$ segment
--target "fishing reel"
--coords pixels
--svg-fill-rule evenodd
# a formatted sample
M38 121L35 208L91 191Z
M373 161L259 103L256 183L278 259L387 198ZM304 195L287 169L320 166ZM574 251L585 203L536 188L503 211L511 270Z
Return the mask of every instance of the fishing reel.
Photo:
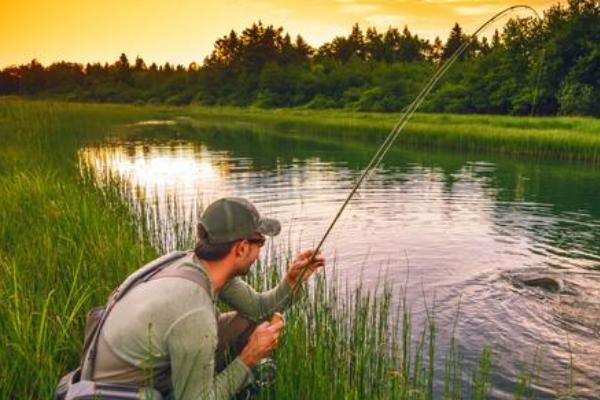
M235 398L238 400L251 400L259 398L259 394L262 397L272 398L272 393L274 390L276 375L276 366L273 359L269 358L263 358L252 370L254 382Z

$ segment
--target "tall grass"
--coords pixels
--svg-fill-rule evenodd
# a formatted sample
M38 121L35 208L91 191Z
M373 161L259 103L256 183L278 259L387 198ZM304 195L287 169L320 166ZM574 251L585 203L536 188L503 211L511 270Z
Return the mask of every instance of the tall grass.
M178 211L176 200L165 215L156 208L140 206L131 190L122 183L111 180L100 186L88 173L81 174L77 165L76 153L79 146L118 133L114 127L138 120L163 117L172 112L161 108L145 108L0 101L0 229L0 399L50 398L57 380L63 373L77 365L82 342L85 310L103 303L112 289L132 270L169 248L190 246L193 228ZM449 354L437 354L434 309L425 327L412 327L409 305L404 300L393 306L390 286L374 292L337 285L335 277L320 276L312 287L297 299L295 307L288 313L285 334L275 356L279 371L275 392L261 394L265 398L328 398L361 399L368 398L433 399L438 393L448 399L485 398L489 390L490 352L484 349L479 367L470 373L464 369L456 346L452 346ZM289 255L288 249L271 249L248 278L259 290L278 282ZM435 371L435 357L446 359L445 371ZM436 393L435 381L443 382ZM158 223L170 219L172 224Z
M592 118L558 117L528 117L432 114L416 114L398 138L396 142L417 147L441 148L472 152L574 161L593 164L600 164L600 120ZM266 111L255 109L188 107L180 110L180 115L190 116L196 124L213 126L225 125L229 127L269 129L290 136L301 136L308 133L321 135L325 139L335 140L356 139L381 142L399 117L398 115L336 111L292 110L287 109Z
M141 117L143 113L121 107L87 107L41 103L3 103L1 107L0 139L3 144L0 152L0 304L0 398L9 399L49 398L58 377L68 368L76 365L80 349L85 311L91 306L103 303L112 287L120 281L127 272L156 255L156 251L139 235L138 224L115 190L99 191L79 179L76 167L76 151L79 140L99 138L107 134L112 123L123 123Z

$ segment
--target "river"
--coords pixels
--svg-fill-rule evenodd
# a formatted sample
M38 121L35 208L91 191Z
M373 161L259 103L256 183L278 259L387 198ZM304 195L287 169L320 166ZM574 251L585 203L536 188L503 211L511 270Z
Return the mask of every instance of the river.
M447 346L457 318L455 334L467 365L475 363L484 345L493 348L492 399L512 398L510 393L521 369L538 370L537 391L540 398L553 398L568 392L571 381L577 398L600 398L600 170L594 167L565 163L504 158L478 154L459 154L452 151L403 149L397 145L357 194L325 244L324 253L334 263L339 277L352 283L361 282L366 288L377 288L383 278L397 287L405 286L415 326L424 323L426 305L435 309L441 351ZM80 161L94 168L99 177L109 171L143 191L145 200L155 198L166 204L166 199L175 196L185 209L179 214L194 217L195 208L224 196L242 196L254 202L262 214L278 218L284 229L273 245L294 249L311 247L318 241L378 144L368 140L325 142L314 136L300 139L254 132L201 131L178 138L176 123L148 122L132 127L138 134L126 140L116 139L80 149ZM525 285L518 278L530 274L556 277L563 284L558 292Z

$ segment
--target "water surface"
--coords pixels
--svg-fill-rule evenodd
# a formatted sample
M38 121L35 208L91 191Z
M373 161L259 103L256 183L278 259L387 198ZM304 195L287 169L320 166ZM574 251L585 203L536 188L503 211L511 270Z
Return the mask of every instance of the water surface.
M421 326L425 317L425 304L435 308L439 331L440 354L447 345L457 316L456 332L467 365L475 363L484 345L491 345L494 356L493 398L508 398L520 369L531 369L537 357L541 360L539 385L540 398L553 398L568 391L569 375L572 370L578 399L600 397L600 170L571 164L495 158L483 155L395 148L360 190L327 241L324 250L342 278L374 288L381 284L383 269L388 283L406 286L415 326ZM94 167L99 177L109 172L131 183L147 199L158 198L164 208L170 196L176 196L184 207L179 216L193 220L196 208L224 196L241 196L252 200L264 215L274 216L282 222L283 230L274 245L295 248L313 246L320 238L374 150L377 143L317 138L292 139L274 134L201 130L180 136L173 124L162 126L155 122L136 125L138 136L126 142L117 140L81 149L81 162ZM559 276L565 283L561 294L516 284L521 273Z

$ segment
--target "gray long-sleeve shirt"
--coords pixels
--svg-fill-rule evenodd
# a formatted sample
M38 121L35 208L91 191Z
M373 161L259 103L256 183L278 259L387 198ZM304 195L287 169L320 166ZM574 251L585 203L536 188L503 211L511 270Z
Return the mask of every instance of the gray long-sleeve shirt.
M177 400L228 399L251 380L251 372L239 357L227 366L222 372L215 376L215 352L217 345L217 324L218 312L215 301L219 298L246 317L256 322L266 320L276 311L281 311L289 305L291 289L285 280L272 290L260 294L239 278L234 278L225 285L218 297L208 292L195 282L175 277L147 281L138 285L116 304L107 319L100 335L94 380L117 383L133 383L157 387L163 390L170 379L173 397ZM212 283L200 261L191 253L175 263L174 268L193 268L204 277L212 289Z

